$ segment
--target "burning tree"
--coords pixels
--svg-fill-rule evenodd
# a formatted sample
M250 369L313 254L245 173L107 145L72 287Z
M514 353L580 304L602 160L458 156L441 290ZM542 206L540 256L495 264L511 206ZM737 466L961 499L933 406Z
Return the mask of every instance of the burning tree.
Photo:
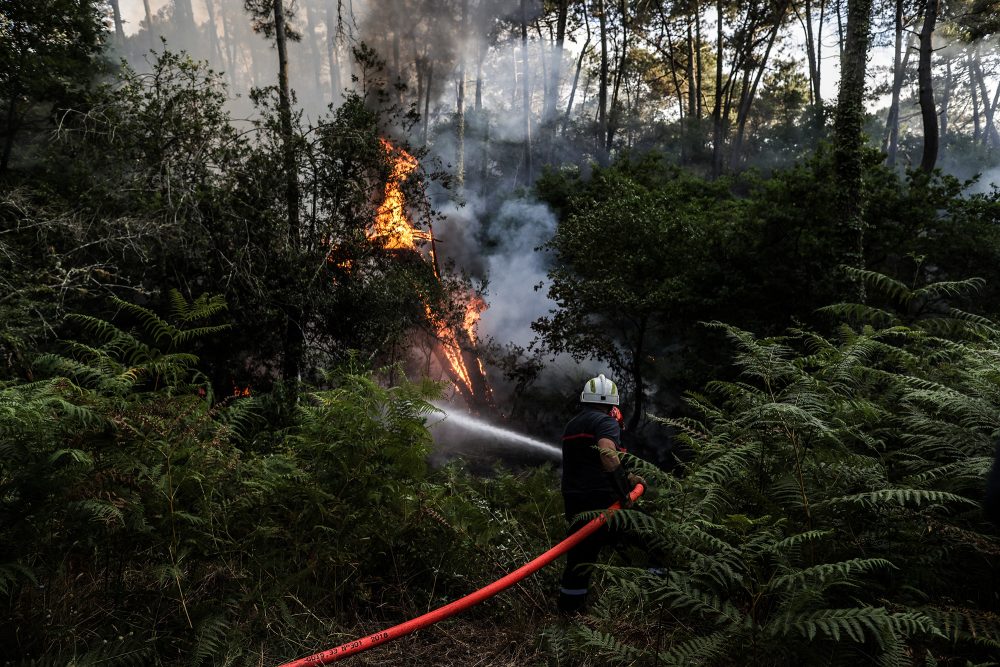
M418 289L422 299L427 322L432 337L430 350L439 367L471 410L476 412L493 408L492 393L478 349L477 326L482 313L488 306L481 296L467 289L453 304L455 312L446 305L436 304L430 295ZM368 235L370 240L379 244L387 250L402 253L415 253L423 257L422 247L427 247L429 261L438 282L444 286L450 281L441 273L435 240L432 227L425 231L416 226L406 210L406 198L403 185L419 165L418 159L383 138L381 142L391 165L390 173L385 184L383 197Z

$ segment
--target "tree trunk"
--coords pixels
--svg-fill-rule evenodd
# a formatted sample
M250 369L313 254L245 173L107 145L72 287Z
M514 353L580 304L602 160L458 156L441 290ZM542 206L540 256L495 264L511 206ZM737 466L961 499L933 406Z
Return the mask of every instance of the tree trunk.
M223 53L223 49L218 32L218 27L215 14L214 0L205 0L204 4L206 8L207 16L206 30L208 33L212 50L218 59L220 68L228 69L225 56Z
M724 52L723 53L724 37L723 27L724 7L723 0L717 0L716 72L715 95L713 110L713 177L718 178L722 172L723 148L723 128L722 109L723 87L722 81Z
M148 46L149 50L154 48L154 41L152 27L152 14L149 0L143 0L146 24Z
M741 164L746 124L760 83L765 73L770 54L779 32L788 6L788 2L784 2L777 11L775 20L771 30L765 52L754 75L752 83L743 95L737 113L737 128L731 160L733 164L737 166Z
M644 413L644 395L645 391L643 367L642 362L645 355L644 347L647 324L647 320L644 316L640 321L636 337L636 344L631 361L631 372L634 389L633 411L628 423L628 429L634 432L638 428Z
M17 116L17 108L16 104L18 95L16 87L9 91L10 97L6 110L4 146L0 158L0 176L6 173L8 169L11 156L18 123Z
M465 53L463 48L459 54L458 79L456 113L456 180L459 190L464 186L465 170L465 103L466 81ZM469 0L462 0L461 25L461 35L468 35L468 16Z
M697 118L697 92L695 82L695 46L692 22L691 17L687 16L687 53L688 61L686 65L686 74L688 93L687 98L687 118L692 119ZM689 132L694 130L694 128L689 128ZM672 65L671 70L675 70ZM676 85L676 76L675 78L675 87Z
M596 137L596 145L599 163L603 166L608 165L608 155L606 151L605 139L607 132L608 57L607 36L607 26L605 0L598 0L599 23L601 50L599 88L598 95L598 119Z
M931 56L933 50L932 39L936 24L938 9L938 0L926 0L923 25L920 36L918 76L919 88L919 102L923 126L924 142L920 170L928 173L932 171L936 163L939 146L939 132L938 119L933 92Z
M401 67L400 44L399 30L394 30L392 40L393 69L393 73L396 78L394 88L397 103L401 104L403 93L402 86L403 80Z
M219 8L219 19L222 29L222 35L221 44L226 59L228 76L231 86L235 87L238 79L238 74L237 70L239 66L237 59L238 47L238 39L234 33L232 25L224 4L220 4Z
M967 57L970 92L973 110L972 116L973 120L973 143L975 144L979 142L981 135L980 115L979 106L977 78L975 72L975 64L971 50ZM988 101L984 99L984 104L988 105Z
M299 205L300 199L289 87L287 42L283 0L273 0L273 11L276 47L278 55L278 81L280 128L282 136L283 166L285 173L285 196L288 219L287 242L291 261L295 261L300 247L299 224ZM301 305L289 305L289 311L286 315L286 329L285 333L283 379L291 387L298 381L304 349L304 341Z
M586 39L581 49L577 61L573 80L567 103L566 111L563 117L561 132L564 136L567 130L578 86L583 61L586 55L592 38L589 17L586 10L586 2L582 7L584 14L584 24L586 31Z
M318 43L317 31L316 8L307 3L303 3L307 21L307 30L308 34L302 37L308 41L309 57L311 62L313 75L313 85L312 94L321 97L320 91L322 90L321 79L321 49Z
M485 57L485 41L480 34L478 41L477 48L477 68L475 90L475 109L478 119L483 109L483 64Z
M988 147L992 144L995 148L1000 146L1000 135L997 130L995 122L995 113L996 103L991 104L985 76L981 64L979 46L974 47L973 70L970 74L973 78L974 84L978 82L986 122L983 134L983 146ZM1000 87L997 92L1000 94Z
M946 73L942 95L940 118L940 139L945 142L948 134L948 126L951 96L952 95L953 77L951 62L951 58L945 55L945 63Z
M528 52L527 25L527 0L521 0L520 4L521 14L521 39L523 64L522 79L523 111L524 146L525 184L529 186L532 181L532 145L531 136L529 63Z
M839 53L841 61L844 59L846 50L843 18L841 8L841 2L835 0L834 4L836 9L837 19L838 37ZM850 11L850 7L848 5L848 11Z
M189 34L194 26L194 18L191 0L174 0L174 18L176 21L179 29Z
M818 81L819 77L819 63L817 57L814 38L813 25L812 0L804 0L804 21L807 63L809 75L810 93L810 103L816 105L820 97Z
M429 134L429 110L432 91L433 77L433 62L428 54L427 60L426 87L424 101L424 109L422 135L422 140L425 145L427 143Z
M696 75L696 97L697 107L695 116L698 120L699 128L701 119L703 114L703 76L702 53L701 46L702 42L701 33L701 11L699 1L695 0L694 4L695 18L695 35Z
M863 133L865 78L870 37L873 0L848 0L847 39L841 66L840 90L834 120L834 168L837 181L838 209L843 215L838 250L843 253L846 265L863 268L864 231L862 190L864 137ZM863 282L854 280L849 297L863 302L865 298Z
M887 122L885 148L887 166L891 167L895 166L898 147L899 115L901 89L909 54L908 49L905 60L902 55L903 35L903 0L896 0L895 7L895 25L893 77L890 108L888 113Z
M543 123L551 130L550 134L554 135L554 125L556 120L559 91L561 83L562 69L567 21L568 17L569 0L557 0L556 4L557 16L554 55L552 63L549 69L549 81L543 115Z
M115 35L118 42L120 45L124 40L124 32L120 8L119 0L110 0L113 13L113 19L115 30Z
M627 28L627 0L621 0L620 5L622 32L621 56L616 68L608 118L608 125L606 139L606 152L610 155L614 137L617 131L620 118L620 110L619 97L621 86L625 71L628 53L628 42L629 36Z
M326 26L327 57L330 74L331 98L332 102L336 104L341 96L342 90L341 70L339 59L339 51L337 43L337 23L333 8L333 3L327 1L325 18Z
M816 58L818 65L816 75L816 91L815 114L814 119L816 132L821 135L825 126L825 110L824 101L822 98L822 68L823 56L822 52L823 42L823 29L825 24L826 14L826 0L820 0L820 13L816 30Z

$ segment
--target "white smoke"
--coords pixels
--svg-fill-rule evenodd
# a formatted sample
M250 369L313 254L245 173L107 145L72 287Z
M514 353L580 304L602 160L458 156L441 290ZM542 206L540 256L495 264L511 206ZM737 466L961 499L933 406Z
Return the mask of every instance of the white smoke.
M968 194L989 194L1000 187L1000 167L996 167L983 173L978 180L972 187L968 189Z
M504 201L491 227L491 240L496 243L495 249L486 258L490 308L483 316L480 327L485 333L502 342L510 342L526 347L534 337L530 326L533 321L553 308L555 304L547 295L547 268L544 254L536 249L551 238L555 231L557 223L554 215L548 207L541 203L521 199Z

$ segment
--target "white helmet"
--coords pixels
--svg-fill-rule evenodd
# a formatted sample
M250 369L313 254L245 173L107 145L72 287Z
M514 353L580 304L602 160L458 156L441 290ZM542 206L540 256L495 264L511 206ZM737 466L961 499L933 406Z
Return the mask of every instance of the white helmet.
M580 402L612 405L619 406L619 395L617 385L602 374L587 381L581 394L580 398Z

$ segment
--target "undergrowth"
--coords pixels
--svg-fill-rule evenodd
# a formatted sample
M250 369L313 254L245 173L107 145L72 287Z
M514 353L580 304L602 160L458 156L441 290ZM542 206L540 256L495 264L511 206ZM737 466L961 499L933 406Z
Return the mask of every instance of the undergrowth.
M996 564L1000 555L1000 541L979 508L1000 410L1000 337L997 324L950 307L949 301L978 287L976 280L913 289L879 274L857 272L881 307L844 304L826 309L841 324L832 338L797 330L782 338L764 339L716 322L732 343L740 379L709 384L704 393L689 395L688 406L695 417L667 420L689 453L676 479L644 467L659 494L639 509L618 518L645 538L668 568L664 576L618 565L602 567L609 585L598 607L584 621L546 632L554 664L688 665L993 664L1000 652L1000 608Z
M166 319L134 304L119 304L134 326L79 317L88 340L67 343L66 353L38 359L38 381L0 386L0 644L7 664L152 665L274 664L351 639L358 628L394 624L488 583L538 551L562 526L551 468L524 477L501 472L491 479L477 480L455 466L430 472L425 463L432 440L424 422L439 387L430 382L384 387L377 373L348 368L329 376L326 387L304 393L290 426L275 432L263 417L272 410L267 396L214 401L196 358L183 350L197 338L218 333L223 303L206 297L190 303L175 295L173 313ZM506 593L490 609L514 623L547 603L544 577Z

